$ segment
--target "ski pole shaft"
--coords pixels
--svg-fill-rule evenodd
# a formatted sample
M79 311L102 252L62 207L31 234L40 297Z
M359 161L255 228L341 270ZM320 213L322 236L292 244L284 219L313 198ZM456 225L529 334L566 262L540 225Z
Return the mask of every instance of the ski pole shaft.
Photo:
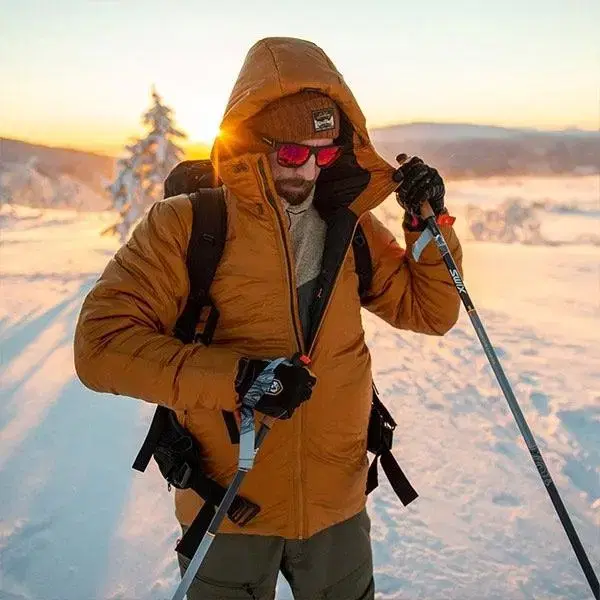
M237 472L227 490L225 495L209 525L208 529L202 539L183 576L180 583L171 600L184 600L187 592L196 574L201 566L222 522L227 515L227 512L236 496L241 485L246 475L247 471L238 468ZM255 448L255 452L257 452L271 428L275 419L266 416L256 436Z
M545 486L574 551L592 591L594 598L600 600L600 584L552 478L532 433L528 425L488 336L468 293L457 266L436 221L435 216L428 202L424 202L421 212L446 265L492 368L528 448L535 465Z

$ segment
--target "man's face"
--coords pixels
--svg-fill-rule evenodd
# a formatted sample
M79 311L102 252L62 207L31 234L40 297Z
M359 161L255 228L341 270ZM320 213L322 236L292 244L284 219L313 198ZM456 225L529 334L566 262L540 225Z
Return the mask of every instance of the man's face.
M305 201L309 196L319 175L321 170L316 164L315 156L311 155L308 161L300 167L296 168L289 168L279 165L277 159L277 152L273 152L269 154L269 161L277 193L281 197L292 205L298 205ZM327 146L333 142L329 139L311 139L300 142L301 144L313 146Z

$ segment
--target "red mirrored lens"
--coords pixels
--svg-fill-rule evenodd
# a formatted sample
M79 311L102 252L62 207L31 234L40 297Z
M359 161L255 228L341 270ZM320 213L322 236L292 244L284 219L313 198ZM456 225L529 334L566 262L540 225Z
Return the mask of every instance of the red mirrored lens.
M338 159L342 152L342 149L338 146L330 146L324 147L318 149L316 153L316 163L318 167L323 168L330 166Z
M300 144L290 143L284 143L279 146L277 151L278 163L282 166L290 168L298 168L304 165L308 160L311 154L315 153L316 163L319 168L325 168L330 166L339 158L342 153L342 148L338 146L314 147Z
M278 150L278 161L281 166L288 167L299 167L306 163L310 155L310 148L306 146L295 144L282 144Z

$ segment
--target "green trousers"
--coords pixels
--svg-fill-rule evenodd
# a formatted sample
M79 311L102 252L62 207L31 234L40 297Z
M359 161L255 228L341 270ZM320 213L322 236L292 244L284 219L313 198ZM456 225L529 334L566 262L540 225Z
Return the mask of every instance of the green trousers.
M279 571L287 579L296 600L374 600L374 588L372 556L370 537L370 521L366 510L348 520L318 533L306 540L288 540L278 537L223 534L217 535L207 555L188 592L187 600L273 600ZM180 568L182 575L190 561L178 554Z

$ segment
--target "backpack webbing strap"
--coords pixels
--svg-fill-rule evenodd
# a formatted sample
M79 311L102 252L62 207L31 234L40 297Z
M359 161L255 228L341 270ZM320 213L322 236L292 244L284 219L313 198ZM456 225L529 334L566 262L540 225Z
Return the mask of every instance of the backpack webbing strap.
M216 506L220 505L227 491L227 489L205 475L199 470L194 470L191 475L188 481L189 487L205 500L205 504ZM243 497L236 495L232 504L227 513L230 520L240 526L246 525L260 510L259 506Z
M219 316L217 308L212 304L209 294L210 286L214 278L225 244L227 229L227 212L222 188L203 188L189 195L193 211L193 222L186 260L190 288L187 302L176 324L174 334L185 343L200 341L206 345L210 344ZM202 309L207 306L211 309L203 333L197 336L195 330L200 318Z
M240 440L240 432L236 421L233 413L228 411L223 410L222 413L227 430L232 444L239 444Z
M149 429L145 439L132 466L133 469L144 472L148 465L151 459L160 437L166 425L170 410L164 406L158 405L156 409Z
M216 512L216 505L206 502L202 507L185 533L177 545L175 550L189 559L193 557L210 524ZM232 505L228 512L228 516L234 523L243 526L253 518L259 511L258 506L247 501L239 496L236 496ZM255 507L254 510L248 508L248 506Z
M212 519L226 492L225 488L204 476L199 476L203 481L195 481L197 474L196 472L190 480L192 489L196 490L199 484L204 491L206 485L210 485L211 489L208 498L203 496L206 501L181 539L176 547L176 551L191 559L195 553L209 526ZM241 527L245 525L260 512L259 506L243 497L236 495L227 513L229 519Z
M361 299L367 294L371 286L373 275L372 261L368 244L360 223L356 228L352 243L355 262L355 270L358 277L359 285L359 295Z
M395 493L405 507L417 498L418 494L408 480L389 449L384 449L376 454L368 471L367 484L367 495L371 493L379 484L378 479L378 466L379 458L381 458L381 466Z
M412 486L391 452L393 437L393 432L397 425L392 416L380 399L377 389L373 383L372 411L371 418L376 419L375 423L379 424L376 446L369 448L375 455L368 471L366 494L370 494L379 485L378 478L378 467L380 461L383 470L394 491L405 507L418 497L418 493Z
M226 492L225 488L205 475L198 466L192 467L186 462L166 479L169 483L181 489L191 488L204 500L204 504L176 549L191 559L205 534L215 513L216 507L221 503ZM133 464L133 468L144 473L150 461L165 428L170 426L169 419L174 417L171 410L163 406L159 405L156 410L146 438ZM241 496L237 495L227 513L230 520L242 527L258 514L261 507Z
M175 549L179 553L191 560L195 553L197 548L205 533L208 529L216 511L215 505L209 503L205 503L197 514L193 521L183 536L179 541Z

